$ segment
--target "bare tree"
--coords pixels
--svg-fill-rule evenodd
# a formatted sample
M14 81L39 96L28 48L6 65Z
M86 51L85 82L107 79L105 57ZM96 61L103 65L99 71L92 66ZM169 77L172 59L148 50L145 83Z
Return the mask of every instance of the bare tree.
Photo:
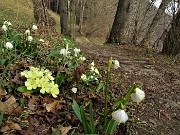
M150 44L152 36L160 19L165 13L165 9L167 8L169 2L173 1L171 0L162 0L162 1L158 9L156 14L153 19L150 25L149 26L144 38L142 40L140 44L142 45L149 46L151 43Z
M63 34L67 36L71 35L70 34L69 24L68 19L69 21L69 17L68 14L69 16L68 11L68 0L61 0L59 1L60 7L60 20L61 30L61 34Z
M132 2L132 0L119 0L117 9L114 21L112 27L110 34L108 38L107 43L122 43L123 34L124 34L125 27L124 27L126 22L128 19L130 11L130 6Z
M44 0L33 0L33 7L34 17L36 21L36 23L42 26L47 26L49 30L50 28L51 30L55 31L56 22L54 18L51 16L50 15L47 11L46 7L46 3L48 3Z
M174 55L180 53L180 8L177 13L173 18L171 25L171 27L167 33L164 40L163 46L162 53L167 54L172 54Z

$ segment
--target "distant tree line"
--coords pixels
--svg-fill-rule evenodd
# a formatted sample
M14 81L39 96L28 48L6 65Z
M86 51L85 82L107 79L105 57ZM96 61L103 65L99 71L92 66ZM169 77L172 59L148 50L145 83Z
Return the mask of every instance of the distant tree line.
M178 12L174 10L173 17L165 14L165 11L170 3L180 3L176 0L162 0L162 1L158 9L155 9L153 13L155 13L153 16L149 14L151 9L153 9L153 3L156 1L154 0L148 3L143 0L119 0L117 5L117 9L110 33L107 39L106 43L116 43L120 44L127 43L143 46L148 48L156 46L158 46L159 40L161 40L163 44L162 52L165 54L178 54L180 51L180 29L179 31L180 25L179 23L180 19L180 13L179 8L177 8ZM87 1L85 0L33 0L36 1L41 1L41 4L46 6L49 10L50 9L56 13L60 14L61 34L68 35L68 36L72 34L77 24L79 33L83 34L81 30L83 26L85 6ZM161 34L157 40L153 41L153 36L157 28L158 22L165 16L167 16L168 20L171 20L171 23L164 23L164 30ZM45 10L42 10L46 16ZM146 2L148 4L142 4ZM36 3L38 2L33 2Z

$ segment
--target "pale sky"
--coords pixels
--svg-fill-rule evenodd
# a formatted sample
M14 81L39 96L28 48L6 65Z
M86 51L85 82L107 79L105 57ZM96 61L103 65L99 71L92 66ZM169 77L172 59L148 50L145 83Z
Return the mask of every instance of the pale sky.
M172 5L174 7L174 5L176 10L177 12L178 4L177 2L175 2L175 5L174 4L174 2L170 2L168 5L168 6L165 11L167 14L172 15L173 14ZM154 7L155 5L158 9L160 5L162 1L163 0L155 0L154 5ZM151 2L152 2L152 0L148 0Z

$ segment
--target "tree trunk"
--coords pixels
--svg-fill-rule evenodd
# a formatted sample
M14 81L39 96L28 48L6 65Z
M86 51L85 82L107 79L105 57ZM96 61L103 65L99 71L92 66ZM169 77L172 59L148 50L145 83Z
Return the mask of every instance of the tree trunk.
M68 22L68 0L61 0L59 1L60 7L60 22L61 30L61 34L63 34L67 36L71 35L70 34L70 32Z
M180 9L179 9L176 15L172 21L171 26L171 27L167 33L164 40L163 45L162 53L165 54L171 54L175 55L179 53L180 53Z
M143 45L147 46L149 47L151 43L151 39L153 34L154 34L156 27L161 17L165 14L165 10L168 5L168 3L172 1L173 0L162 0L162 1L158 9L156 14L153 19L150 25L151 26L149 26L144 38L142 40L140 44Z
M107 43L122 43L122 40L125 29L124 28L126 27L124 27L127 20L128 20L130 7L131 3L131 0L119 0L117 9L114 21L112 27L109 38L108 37Z

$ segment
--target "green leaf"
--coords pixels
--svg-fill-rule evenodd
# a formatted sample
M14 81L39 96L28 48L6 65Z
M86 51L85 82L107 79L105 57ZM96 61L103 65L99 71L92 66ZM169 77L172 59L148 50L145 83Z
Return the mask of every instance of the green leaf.
M21 86L17 88L17 92L18 91L23 93L28 91L26 86Z
M3 106L4 106L2 111L0 115L0 126L1 126L4 116L4 115L6 108L4 103Z
M84 110L84 105L81 105L80 107L80 111L82 122L83 127L85 134L86 134L90 133L88 132L89 130L88 126L89 128L86 117Z
M19 101L21 106L25 106L25 99L24 98L20 98L20 100Z
M66 77L66 74L62 73L59 73L58 71L56 78L56 82L60 88L61 85L64 81Z
M1 62L2 65L4 65L6 61L6 59L2 59Z
M79 106L75 100L73 100L73 106L72 107L76 115L82 124L81 114L80 111L80 107Z
M107 128L107 134L111 134L114 130L118 124L117 121L116 121L112 119L111 119Z
M51 135L61 135L61 131L57 128L58 129L55 129Z
M92 132L95 133L96 132L94 124L93 113L93 104L91 100L90 101L89 111L90 115L90 127Z
M104 87L104 83L101 82L101 84L100 82L96 89L96 92L100 92L100 90Z

